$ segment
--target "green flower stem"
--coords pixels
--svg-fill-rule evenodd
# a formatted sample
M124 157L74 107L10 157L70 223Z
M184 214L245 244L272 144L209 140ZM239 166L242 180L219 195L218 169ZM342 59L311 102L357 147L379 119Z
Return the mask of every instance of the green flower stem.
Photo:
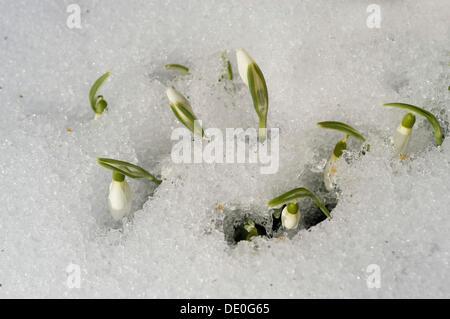
M271 208L296 200L299 198L310 197L325 215L329 218L331 218L330 213L323 203L311 192L305 188L296 188L273 199L266 204Z
M144 178L161 185L162 181L158 179L144 169L136 165L127 162L106 158L98 158L97 163L106 168L113 170L113 172L127 176L131 178L137 178L135 179Z
M426 118L432 127L433 128L436 141L437 145L439 146L442 144L443 140L442 128L441 128L437 119L433 114L419 107L413 105L401 103L388 103L381 106L385 107L398 108L407 110L413 112L422 116Z
M267 115L266 113L266 118L260 118L259 125L259 138L261 142L265 140L267 136Z
M113 176L113 180L117 182L123 182L125 179L125 175L122 174L114 170L113 170L112 174Z
M165 67L166 69L179 71L184 73L189 74L189 68L186 67L182 65L178 64L166 64Z

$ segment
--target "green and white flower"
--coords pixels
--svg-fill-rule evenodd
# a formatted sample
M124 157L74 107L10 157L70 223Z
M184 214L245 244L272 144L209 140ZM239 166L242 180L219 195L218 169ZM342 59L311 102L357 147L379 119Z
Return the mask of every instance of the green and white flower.
M402 122L397 129L392 138L392 141L394 148L395 155L405 155L412 135L412 130L416 119L414 114L408 113L404 117Z
M111 214L114 220L119 221L130 213L132 205L132 195L130 187L126 180L124 175L113 171L113 180L110 185L109 189L108 202L108 207Z
M179 92L175 88L171 87L167 89L166 93L169 100L171 109L180 122L185 125L188 129L196 135L200 137L204 137L204 131L202 127L198 124L198 120L192 109L192 108L188 100Z
M108 206L110 212L114 220L119 221L130 213L132 205L132 195L130 187L125 178L125 176L138 179L143 178L151 181L157 184L161 184L162 181L158 179L142 168L136 165L127 162L106 158L98 158L97 160L98 164L113 171L113 179L109 187Z
M327 191L331 191L335 188L336 184L336 181L337 167L339 159L346 148L346 138L345 140L339 141L336 145L332 155L330 156L324 169L324 184Z
M261 141L265 140L267 132L267 119L269 102L268 101L268 91L264 77L259 67L244 49L240 49L236 51L238 70L242 80L248 87L252 97L255 110L259 118L259 134Z
M291 229L295 229L298 227L301 217L299 210L298 204L299 203L295 202L293 203L289 203L282 211L281 215L281 219L283 227L290 230Z
M412 129L415 122L415 116L409 112L404 118L401 124L394 135L392 139L395 149L396 154L403 154L406 150L408 146L409 142L411 138ZM436 117L430 112L419 107L413 105L401 103L388 103L383 105L383 107L400 108L414 113L425 117L430 124L434 132L436 143L439 147L443 142L443 136L442 129Z
M332 191L336 187L336 183L337 169L338 162L344 151L347 147L346 143L349 137L352 136L358 139L362 142L365 142L365 138L354 128L342 122L330 121L316 123L323 128L337 130L346 134L346 138L338 142L335 146L333 153L328 160L326 165L324 169L323 176L324 184L327 191Z
M240 76L242 80L247 86L249 85L248 80L248 70L251 64L256 64L256 63L249 55L246 50L242 49L238 49L236 52L237 61L238 69Z
M299 209L297 201L300 198L308 197L312 199L322 212L329 218L331 218L330 212L328 210L325 206L312 192L305 188L301 187L302 188L297 188L283 194L273 199L267 203L267 207L273 208L288 203L288 204L283 210L281 214L282 224L284 228L289 229L293 229L297 228L301 219L301 215Z

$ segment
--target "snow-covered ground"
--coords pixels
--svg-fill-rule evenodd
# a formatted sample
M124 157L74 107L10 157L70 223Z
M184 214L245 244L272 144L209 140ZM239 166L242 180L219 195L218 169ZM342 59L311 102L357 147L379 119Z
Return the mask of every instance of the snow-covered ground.
M315 1L168 1L102 0L26 1L0 0L0 297L274 297L450 297L449 255L450 247L450 139L436 148L430 125L418 116L410 147L410 157L402 162L394 156L388 140L406 112L380 107L385 102L402 102L423 106L438 116L445 131L449 120L450 4L447 0L421 1ZM165 93L166 85L174 85L189 98L195 111L206 127L256 127L257 119L247 87L238 76L234 50L245 47L263 71L269 91L269 127L280 128L280 166L277 174L261 175L257 164L203 164L175 165L170 159L172 130L181 126L171 112ZM298 186L316 188L323 165L342 134L318 128L314 123L327 120L343 121L363 132L372 148L369 153L349 163L341 161L339 183L341 191L337 207L332 212L333 218L287 238L259 239L231 246L225 241L222 223L227 212L241 208L260 216L268 216L267 200ZM134 162L165 179L157 189L147 181L129 180L134 196L133 215L122 227L113 223L105 203L112 174L97 164L96 157L109 157ZM93 81L108 70L113 74L101 89L110 111L94 121L87 94ZM81 7L81 28L69 28L67 6L74 3ZM234 69L234 81L217 81L225 70L220 56L225 49ZM380 28L368 28L368 5L379 4L381 19ZM190 66L191 75L179 78L163 68L168 62ZM379 289L367 284L379 273ZM81 287L72 287L79 266ZM357 152L360 144L354 141L349 144L350 151Z

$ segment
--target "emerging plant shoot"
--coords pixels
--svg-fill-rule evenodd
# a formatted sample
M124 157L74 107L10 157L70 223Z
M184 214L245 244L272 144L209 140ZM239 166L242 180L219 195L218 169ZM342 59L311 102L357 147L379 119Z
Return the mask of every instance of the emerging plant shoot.
M411 140L412 130L416 119L414 114L408 113L404 117L402 122L397 129L392 138L392 141L394 148L395 155L405 155L410 141Z
M132 195L130 187L126 180L124 175L113 170L113 179L111 183L109 188L108 203L108 208L114 220L119 221L130 213L132 205Z
M443 140L442 128L441 128L439 123L436 117L431 113L419 107L413 105L401 103L386 103L388 104L383 104L383 107L399 108L407 110L413 112L422 116L426 118L432 127L435 135L436 143L439 147L442 144ZM412 122L411 129L413 124L414 126L414 122ZM408 120L410 121L413 119L411 118ZM415 117L414 120L415 122Z
M296 188L273 199L267 203L268 207L273 208L284 204L289 203L282 211L281 219L283 227L287 229L296 229L301 219L301 215L299 210L299 206L297 202L299 198L307 197L311 198L314 202L325 215L329 218L331 218L330 212L328 210L325 206L312 192L305 188Z
M188 128L194 134L200 137L204 137L204 131L202 127L195 122L198 120L192 109L192 108L189 102L182 94L178 92L175 88L172 87L167 89L166 93L169 100L171 109L180 122Z
M328 160L326 165L324 169L324 183L325 187L328 191L332 191L335 187L336 183L337 163L343 152L347 147L346 143L349 137L352 136L358 139L362 142L365 142L365 138L354 128L344 123L334 121L318 122L317 124L323 128L337 130L346 133L346 138L338 142L335 146L333 153Z
M109 188L108 205L109 210L114 220L119 221L130 213L132 205L132 195L130 187L125 179L125 175L131 178L145 178L160 185L161 181L145 170L138 166L127 162L105 158L98 158L98 164L113 171L112 177L112 181Z
M259 118L259 134L261 142L265 140L267 131L267 119L269 102L268 101L268 93L266 83L263 75L259 67L244 49L241 49L236 51L237 58L238 70L241 78L248 87L252 97L255 110Z
M91 107L95 113L95 119L97 119L104 111L107 107L107 103L104 99L102 95L97 95L97 91L108 78L110 76L110 72L107 72L99 78L97 79L93 85L90 90L89 96Z

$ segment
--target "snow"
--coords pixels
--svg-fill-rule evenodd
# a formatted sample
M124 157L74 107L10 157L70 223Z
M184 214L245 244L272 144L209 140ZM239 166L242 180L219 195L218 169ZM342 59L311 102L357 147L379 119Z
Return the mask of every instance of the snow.
M449 261L450 195L450 140L436 148L433 133L427 121L418 115L407 160L394 159L389 140L406 112L381 108L382 103L401 102L423 106L438 116L446 133L449 119L449 4L445 1L377 1L382 17L380 29L366 27L368 1L292 1L284 1L274 5L273 1L76 1L81 9L81 29L68 29L66 7L74 1L0 1L0 204L0 297L135 297L196 298L393 297L450 297ZM268 127L280 128L280 170L275 174L260 174L258 164L173 164L170 158L172 130L181 126L170 109L164 90L171 84L188 98L196 115L202 119L204 127L256 127L258 122L247 87L238 76L234 50L244 47L263 71L269 91ZM314 123L327 120L344 121L361 131L372 148L365 156L357 156L361 143L350 139L346 160L338 162L340 193L333 217L309 229L271 239L261 238L231 246L223 234L230 230L224 216L248 212L258 220L268 222L267 201L295 187L307 187L323 196L317 177L342 134L318 128ZM165 179L159 187L142 180L128 180L133 192L133 217L122 225L113 222L107 208L107 193L112 174L97 164L96 157L110 157L132 162ZM101 89L110 109L96 121L87 97L91 84L107 70L113 73ZM234 80L217 81L226 71L221 56L225 49L234 69ZM72 271L66 271L71 264L80 266L80 288L72 288L67 283ZM189 65L191 75L177 76L176 72L163 69L168 62ZM370 264L379 266L381 287L369 288ZM312 206L306 198L300 207Z

